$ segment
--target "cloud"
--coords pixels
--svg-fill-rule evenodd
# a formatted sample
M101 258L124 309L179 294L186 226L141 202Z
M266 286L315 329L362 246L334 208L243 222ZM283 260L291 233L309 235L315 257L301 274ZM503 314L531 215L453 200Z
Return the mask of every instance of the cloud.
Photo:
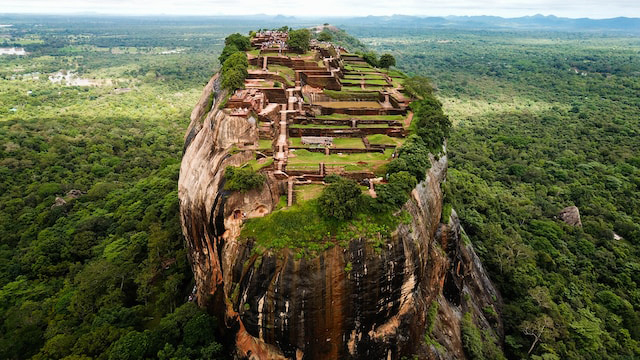
M54 13L84 12L89 11L102 13L137 14L170 14L193 15L211 14L244 15L263 13L268 14L334 16L390 15L395 14L436 16L453 15L483 15L516 16L532 15L539 13L570 17L591 17L598 18L622 16L633 16L640 17L640 9L635 0L613 0L606 2L599 0L567 0L560 2L556 0L482 0L478 1L462 0L426 0L421 1L415 0L359 0L347 1L333 0L302 2L290 0L275 0L271 1L245 0L228 1L218 0L159 0L153 1L141 0L3 0L2 12Z

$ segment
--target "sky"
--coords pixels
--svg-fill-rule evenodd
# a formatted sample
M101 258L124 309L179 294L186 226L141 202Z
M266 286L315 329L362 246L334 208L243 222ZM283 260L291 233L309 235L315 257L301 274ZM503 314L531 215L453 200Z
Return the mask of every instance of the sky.
M89 12L108 14L142 15L149 14L184 15L246 15L259 14L278 15L347 16L392 15L396 14L424 16L468 15L491 15L507 17L515 17L539 14L575 18L586 17L599 19L622 16L633 17L640 17L640 3L636 0L449 0L311 0L307 1L293 0L114 0L1 0L0 13L41 13L61 14Z

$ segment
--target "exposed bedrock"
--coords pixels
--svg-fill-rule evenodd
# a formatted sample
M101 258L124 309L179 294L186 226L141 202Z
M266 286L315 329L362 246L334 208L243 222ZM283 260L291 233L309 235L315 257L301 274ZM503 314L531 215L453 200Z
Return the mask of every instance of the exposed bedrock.
M183 230L196 283L198 303L217 316L229 337L235 340L236 358L267 359L397 359L418 354L418 358L457 359L465 357L460 336L461 319L464 313L470 311L478 328L487 329L499 340L502 327L499 317L488 320L483 309L490 307L500 313L500 297L489 280L471 246L462 241L459 223L454 211L448 224L441 224L442 200L441 183L446 179L447 157L433 158L426 180L417 185L404 209L412 215L412 221L398 226L391 239L381 248L374 248L367 239L353 239L346 248L336 245L315 256L298 258L291 250L267 251L258 256L251 242L237 240L243 220L234 217L234 209L243 208L248 218L270 213L278 201L281 186L275 178L269 177L262 189L243 193L224 193L222 170L228 165L239 165L253 158L251 152L228 152L232 145L255 141L255 132L250 131L246 122L212 109L208 114L207 100L216 87L215 77L208 85L198 106L193 112L180 173L179 192ZM435 322L428 325L428 310L439 303ZM425 342L428 327L434 330L427 335L435 341Z

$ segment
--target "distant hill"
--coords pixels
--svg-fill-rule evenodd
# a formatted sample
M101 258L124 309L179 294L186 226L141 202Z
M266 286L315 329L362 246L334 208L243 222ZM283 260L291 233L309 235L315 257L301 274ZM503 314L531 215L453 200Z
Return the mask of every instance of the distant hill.
M157 15L133 16L86 14L54 15L32 14L4 14L0 12L0 22L19 24L38 21L68 23L70 19L81 23L106 20L127 22L135 21L140 24L155 23L159 20L166 23L179 24L187 23L192 25L199 24L208 24L212 21L243 26L278 27L285 25L295 27L306 27L324 23L349 26L370 26L378 28L382 26L400 28L430 28L453 29L482 30L536 30L606 32L640 34L640 18L619 17L607 19L571 18L537 15L514 18L506 18L495 16L457 16L435 17L402 15L354 17L294 16L257 14L237 16L189 16Z
M581 18L577 19L558 17L551 15L547 16L539 15L511 18L505 18L494 16L458 16L436 17L426 17L398 15L390 16L370 16L345 19L341 19L343 23L347 23L351 25L364 25L379 26L384 25L402 27L413 27L417 26L424 27L447 28L482 29L513 29L583 31L608 31L640 33L640 18L634 18L620 17L608 19L597 19Z

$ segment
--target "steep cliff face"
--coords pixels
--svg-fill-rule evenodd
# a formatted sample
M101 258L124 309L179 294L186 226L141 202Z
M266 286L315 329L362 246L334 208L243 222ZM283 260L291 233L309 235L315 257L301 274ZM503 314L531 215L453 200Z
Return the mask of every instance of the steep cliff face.
M411 215L411 220L399 225L388 242L377 248L365 239L354 239L345 248L336 245L312 257L297 257L288 249L257 253L252 242L237 240L243 222L234 213L241 208L248 218L263 216L273 210L278 200L280 183L273 177L268 178L263 188L245 193L225 193L223 170L227 165L239 165L251 159L254 152L242 150L242 145L256 141L257 132L246 120L232 117L217 109L218 95L211 111L205 109L218 81L214 78L206 87L201 100L192 115L192 122L187 136L179 183L179 193L183 229L196 282L198 303L219 317L227 334L235 340L237 358L266 359L396 359L417 354L421 358L459 359L465 357L461 337L461 320L464 313L471 312L474 323L500 340L502 328L499 316L487 316L488 308L500 312L499 295L491 284L471 246L462 241L461 230L454 211L448 224L441 224L442 200L441 183L446 179L447 157L433 158L425 180L417 185L403 209Z

